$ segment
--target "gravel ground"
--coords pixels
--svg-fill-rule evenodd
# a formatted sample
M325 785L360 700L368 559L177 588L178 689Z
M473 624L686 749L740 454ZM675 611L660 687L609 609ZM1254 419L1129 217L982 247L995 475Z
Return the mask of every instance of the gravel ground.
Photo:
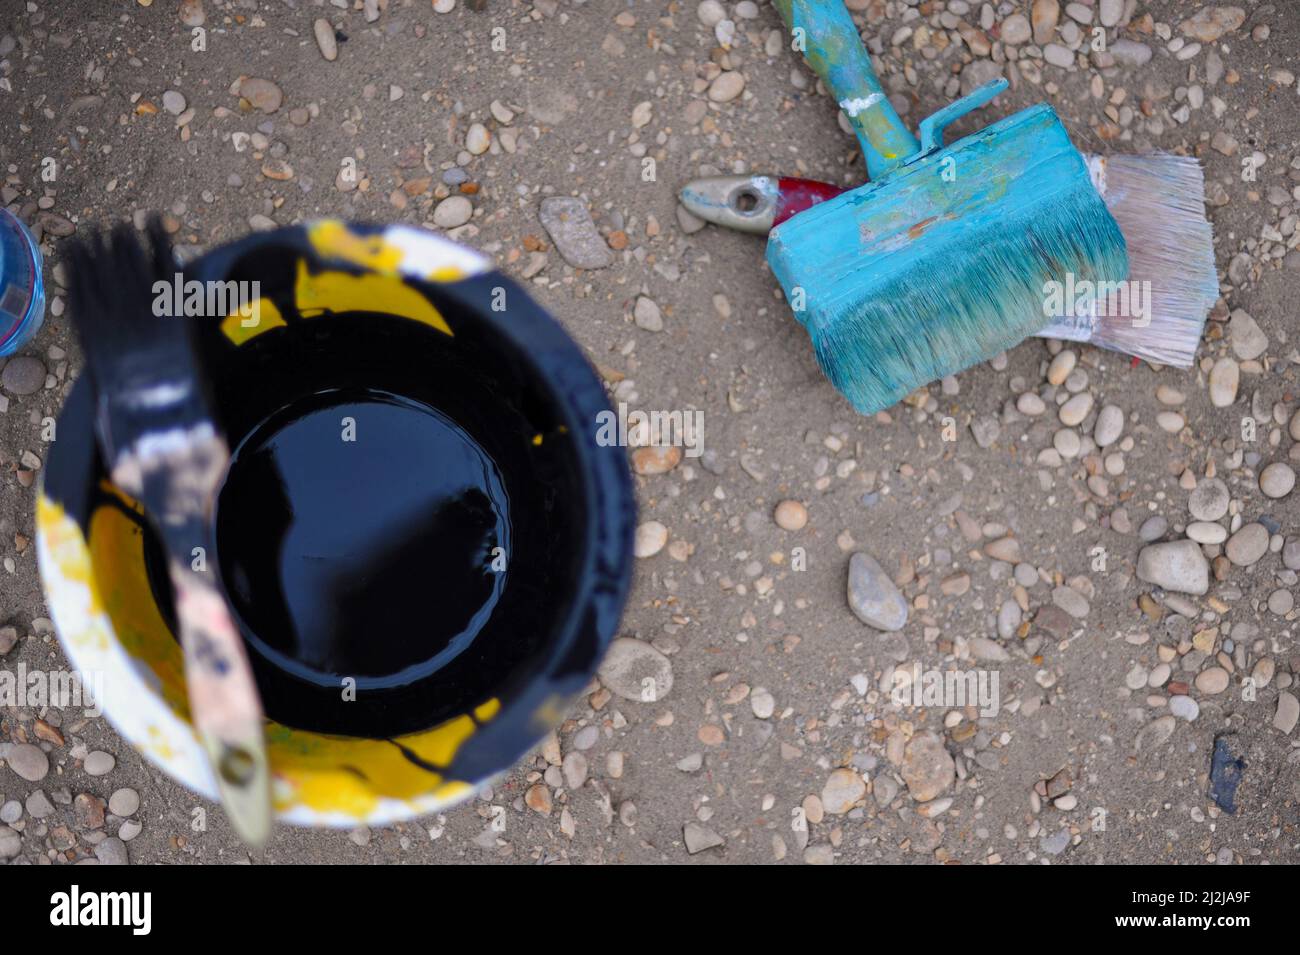
M482 12L462 0L158 0L145 4L3 0L0 27L3 199L42 235L52 307L40 336L0 371L0 646L5 670L62 666L40 592L33 541L34 479L45 451L41 433L80 367L56 272L63 235L108 219L159 209L185 252L321 214L430 225L486 252L557 315L628 407L703 411L703 457L649 451L634 458L642 513L636 581L621 632L627 653L665 655L674 686L659 703L630 702L597 681L542 750L466 806L420 822L370 831L277 830L265 851L250 857L211 805L204 833L189 825L197 801L124 744L103 719L10 705L0 709L0 858L26 863L275 861L1248 863L1300 861L1299 643L1294 605L1300 544L1293 466L1300 464L1300 360L1293 327L1300 280L1300 10L1290 1L1207 7L1185 1L853 0L894 99L912 123L999 72L1013 83L988 115L1051 101L1083 150L1187 152L1203 161L1222 289L1192 370L1159 369L1091 348L1034 340L873 417L858 417L824 380L752 237L703 226L677 208L676 188L695 175L756 170L859 183L863 163L767 4L685 0L488 0ZM998 709L891 698L894 672L912 665L998 675ZM545 228L544 199L574 196L592 215L599 240ZM1107 50L1079 52L1100 20ZM207 49L194 50L190 26L202 22ZM503 806L505 832L488 827Z

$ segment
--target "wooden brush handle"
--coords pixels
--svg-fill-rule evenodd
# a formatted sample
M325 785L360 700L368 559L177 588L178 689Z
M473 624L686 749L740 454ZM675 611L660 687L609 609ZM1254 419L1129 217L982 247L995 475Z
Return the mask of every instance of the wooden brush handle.
M173 557L170 565L192 717L198 735L208 753L227 815L243 839L254 846L263 844L270 830L269 768L266 754L261 703L241 639L224 597L213 584L209 574L196 572Z
M265 842L271 827L270 779L261 702L241 636L213 568L192 563L193 548L200 543L206 552L211 539L211 500L229 461L229 447L210 421L202 419L196 423L150 432L117 457L111 472L114 484L144 502L165 545L185 668L191 720L208 755L226 813L240 837L255 847Z
M873 69L869 55L842 0L772 0L794 37L802 40L805 58L829 89L855 130L865 158L870 179L877 179L919 150L920 144L904 124L890 103Z

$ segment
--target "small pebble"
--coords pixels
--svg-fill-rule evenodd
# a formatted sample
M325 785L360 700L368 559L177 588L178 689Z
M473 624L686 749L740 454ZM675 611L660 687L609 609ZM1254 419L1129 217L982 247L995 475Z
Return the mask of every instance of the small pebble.
M487 151L491 142L490 134L484 125L476 122L469 127L466 134L465 147L472 155L481 155Z
M45 752L35 745L26 743L12 745L6 757L10 769L23 779L30 782L37 782L45 778L49 770L49 759Z
M102 841L94 848L94 855L102 865L125 865L129 863L126 847L122 840L116 837L108 837Z
M83 769L89 776L102 776L107 774L115 768L115 758L107 752L96 750L87 754L83 762Z
M1199 545L1190 539L1148 545L1139 552L1136 571L1139 579L1167 590L1196 595L1207 594L1209 587L1209 565Z
M599 669L599 677L602 684L623 699L639 702L659 702L668 695L673 685L672 665L667 657L648 643L632 638L618 638L613 641Z
M262 78L254 77L246 77L240 83L237 94L244 99L256 109L267 114L276 112L282 103L283 95L281 89L273 82Z
M1188 508L1192 516L1199 521L1211 522L1220 520L1227 514L1230 502L1230 493L1225 483L1217 478L1209 478L1199 483L1188 497Z
M1197 690L1207 695L1216 695L1223 692L1229 685L1229 674L1221 667L1211 667L1199 673L1194 681Z
M1049 383L1058 387L1063 384L1077 363L1077 354L1069 349L1065 349L1058 353L1049 364L1046 377Z
M1164 535L1168 528L1168 522L1163 516L1154 515L1143 522L1139 528L1139 537L1145 542L1154 542Z
M1288 735L1294 730L1300 718L1300 700L1290 692L1283 691L1278 694L1277 705L1272 724L1274 728Z
M313 30L317 45L324 59L331 62L337 59L338 47L334 28L327 19L319 18L314 21Z
M798 501L792 500L783 500L777 506L774 513L775 522L783 529L789 531L797 531L802 529L807 525L808 515L806 507Z
M109 811L114 815L125 818L134 815L140 804L139 794L132 788L121 788L112 793L108 803Z
M912 797L918 802L927 802L938 797L953 784L955 776L955 763L940 737L931 730L917 733L906 745L901 766L901 773Z
M1059 411L1060 422L1068 427L1074 427L1082 423L1086 418L1091 410L1093 402L1092 396L1085 392L1073 396L1062 405Z
M860 552L851 555L848 579L848 602L855 615L863 622L881 631L898 631L905 625L908 615L908 604L898 588L875 559L866 553Z
M832 772L828 778L821 793L821 801L826 813L834 815L843 815L866 796L866 785L860 774L850 769L842 768Z
M43 387L46 377L46 368L39 359L29 356L16 356L8 360L0 371L0 387L11 394L18 396L33 395Z
M455 228L465 224L471 219L473 212L473 206L469 199L461 195L452 195L439 202L433 213L433 223L443 229Z
M1018 396L1016 406L1019 412L1029 417L1035 417L1044 413L1046 409L1044 401L1036 393L1026 391Z
M1286 497L1294 488L1296 481L1296 475L1291 466L1283 462L1274 462L1264 468L1259 477L1259 486L1262 493L1267 497L1274 499Z
M1094 428L1094 441L1101 448L1107 447L1119 439L1122 433L1125 419L1123 410L1115 405L1109 404L1102 407L1098 414Z
M1286 616L1294 607L1294 597L1291 591L1284 589L1279 589L1274 591L1269 595L1267 603L1268 609L1277 616Z
M1188 722L1194 721L1199 714L1199 706L1195 699L1187 695L1175 695L1169 699L1169 710L1172 715Z
M184 112L187 106L185 97L180 92L173 90L168 90L163 93L162 102L165 111L172 115L177 116Z
M667 543L668 537L668 529L660 522L651 520L643 523L638 526L635 533L634 550L635 556L639 558L647 558L652 557L659 553Z
M612 264L613 256L607 244L598 231L585 204L573 197L549 197L542 201L539 214L540 223L550 236L562 258L574 268L589 269L602 269Z
M1209 396L1213 406L1222 408L1231 406L1236 400L1240 377L1239 367L1236 361L1228 357L1224 357L1215 362L1210 371L1208 380Z
M1270 535L1262 523L1251 523L1243 526L1228 539L1225 549L1226 556L1236 566L1250 566L1257 562L1268 551Z
M661 309L656 302L646 296L638 296L634 305L633 316L635 324L646 331L659 332L663 330L664 326Z
M713 80L708 89L708 100L719 103L729 102L739 96L745 87L745 78L739 71L724 71Z

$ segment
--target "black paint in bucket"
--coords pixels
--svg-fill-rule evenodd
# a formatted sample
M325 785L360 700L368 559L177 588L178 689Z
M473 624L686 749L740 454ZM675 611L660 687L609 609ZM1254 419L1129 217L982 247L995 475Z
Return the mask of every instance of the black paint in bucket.
M264 421L236 448L217 503L216 538L221 574L250 646L262 666L279 668L336 695L349 677L361 692L410 684L430 674L470 647L494 611L506 583L511 550L509 499L495 462L463 429L436 409L392 395L368 392L324 392L293 404Z

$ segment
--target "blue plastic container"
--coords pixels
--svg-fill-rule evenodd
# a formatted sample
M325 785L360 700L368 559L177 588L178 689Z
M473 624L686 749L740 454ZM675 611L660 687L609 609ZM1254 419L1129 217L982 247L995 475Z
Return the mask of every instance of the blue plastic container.
M4 209L0 209L0 357L15 353L33 337L42 325L45 311L45 294L42 276L42 258L35 239L21 221Z

